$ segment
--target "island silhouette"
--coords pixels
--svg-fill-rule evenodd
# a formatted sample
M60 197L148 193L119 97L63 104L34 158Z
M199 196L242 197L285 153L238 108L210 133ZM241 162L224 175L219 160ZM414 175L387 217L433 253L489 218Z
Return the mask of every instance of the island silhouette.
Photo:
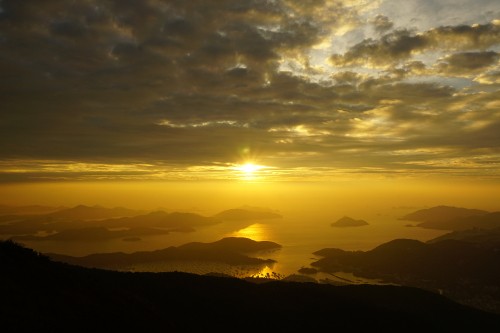
M356 220L348 216L344 216L335 222L330 225L333 227L357 227L369 225L365 220L360 220L362 219Z
M282 218L281 215L271 210L257 207L246 206L222 211L212 216L204 216L196 213L186 212L167 212L160 210L150 212L119 207L108 208L97 205L93 206L79 205L69 208L62 208L58 209L40 206L30 206L26 207L29 214L22 214L22 207L9 209L3 205L3 210L7 212L15 212L19 214L9 214L0 216L0 235L8 235L19 241L49 241L56 240L75 241L87 241L108 240L120 238L127 240L132 239L136 240L143 236L164 235L174 232L193 232L197 229L222 223L232 223L236 229L247 226L258 220Z
M231 265L272 265L276 260L256 258L246 255L254 253L274 251L280 249L282 245L268 241L261 241L257 242L247 238L237 237L229 237L210 243L192 242L176 247L172 246L167 248L153 251L142 251L130 253L124 253L120 252L112 253L101 253L93 254L81 257L77 257L51 253L45 254L54 260L82 266L94 268L115 269L125 269L138 264L171 261L193 261L216 262L225 263Z

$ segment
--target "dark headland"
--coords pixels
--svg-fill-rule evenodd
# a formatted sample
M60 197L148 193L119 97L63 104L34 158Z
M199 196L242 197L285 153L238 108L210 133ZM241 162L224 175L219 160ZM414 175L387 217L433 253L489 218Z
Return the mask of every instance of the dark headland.
M437 294L410 287L360 285L340 287L324 284L276 281L258 284L235 278L205 276L183 273L132 273L86 268L53 261L39 253L10 241L1 241L0 246L0 261L2 272L0 276L0 325L3 332L187 332L214 330L218 331L310 331L318 329L340 330L345 329L352 331L363 329L404 332L425 330L448 331L459 328L463 331L494 331L500 329L500 316L461 305Z

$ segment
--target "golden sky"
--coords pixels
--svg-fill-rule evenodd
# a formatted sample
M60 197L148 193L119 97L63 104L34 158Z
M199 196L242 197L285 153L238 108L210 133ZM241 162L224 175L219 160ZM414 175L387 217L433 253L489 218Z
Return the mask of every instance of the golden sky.
M139 180L196 181L234 180L269 181L321 181L368 178L453 179L496 183L500 180L500 6L497 0L333 0L148 0L138 1L2 0L0 6L0 183Z

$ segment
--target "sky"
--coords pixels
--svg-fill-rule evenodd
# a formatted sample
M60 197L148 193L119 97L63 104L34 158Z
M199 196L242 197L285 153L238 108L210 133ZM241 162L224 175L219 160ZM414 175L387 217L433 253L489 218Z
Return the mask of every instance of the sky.
M190 1L160 0L1 0L0 9L0 186L12 189L13 184L52 182L145 181L198 182L211 181L314 182L403 179L415 182L440 180L497 185L500 181L500 11L498 0L194 0Z

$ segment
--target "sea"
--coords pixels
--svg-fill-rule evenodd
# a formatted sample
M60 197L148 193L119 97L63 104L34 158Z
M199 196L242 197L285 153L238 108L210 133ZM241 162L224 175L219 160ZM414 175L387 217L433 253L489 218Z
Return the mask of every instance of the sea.
M383 281L362 279L347 272L332 274L321 273L306 277L298 272L320 258L313 253L324 248L337 248L349 251L367 251L394 239L402 238L426 241L447 233L447 231L427 229L414 226L414 222L400 220L401 217L412 211L411 208L392 208L370 212L349 214L350 218L367 220L368 225L357 227L334 227L330 224L345 215L342 211L319 214L313 211L295 210L280 212L283 218L249 221L228 221L215 225L199 228L193 232L172 232L166 235L147 236L133 241L121 239L88 242L64 241L25 241L23 244L42 253L55 253L76 256L83 256L94 253L151 251L193 242L213 242L226 237L244 237L259 241L272 241L282 245L279 250L250 254L255 257L275 260L274 264L258 266L232 266L222 263L192 262L171 262L147 263L125 268L122 270L153 272L183 271L198 274L208 274L215 273L229 275L241 278L248 277L257 277L275 279L311 279L339 284L350 283L383 283Z

